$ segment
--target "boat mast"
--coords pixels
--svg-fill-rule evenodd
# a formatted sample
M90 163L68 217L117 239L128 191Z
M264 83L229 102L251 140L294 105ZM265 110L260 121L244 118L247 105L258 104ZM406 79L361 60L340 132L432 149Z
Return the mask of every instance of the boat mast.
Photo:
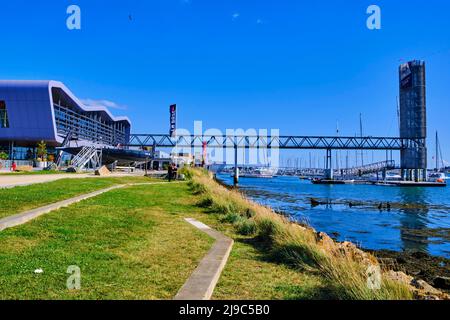
M336 151L336 167L339 172L340 170L340 153L337 149ZM336 136L340 137L339 136L339 123L337 120L336 125Z
M362 113L360 113L360 136L362 139L363 135L363 131L362 118ZM364 166L364 152L361 148L361 165Z
M436 131L436 138L435 142L436 146L435 145L436 149L435 152L436 168L436 172L439 172L439 144L438 131Z

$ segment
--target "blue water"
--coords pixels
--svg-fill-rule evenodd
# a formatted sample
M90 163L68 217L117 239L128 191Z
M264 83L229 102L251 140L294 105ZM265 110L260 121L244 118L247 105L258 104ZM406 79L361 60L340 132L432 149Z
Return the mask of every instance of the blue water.
M239 183L240 189L255 201L286 213L295 220L307 223L318 231L323 231L331 235L340 241L352 241L364 248L377 250L384 249L397 251L406 250L427 252L432 255L450 258L450 187L442 188L407 188L365 185L315 185L308 181L303 181L295 177L279 177L272 179L261 179L241 178ZM232 179L227 175L218 175L219 179L228 184L232 184ZM385 207L387 202L392 203L393 208L389 211L385 208L379 211L378 204L383 203ZM310 197L325 203L332 203L312 207ZM356 203L359 201L365 203L350 208L348 202ZM394 203L402 206L394 208ZM410 206L405 208L406 203Z

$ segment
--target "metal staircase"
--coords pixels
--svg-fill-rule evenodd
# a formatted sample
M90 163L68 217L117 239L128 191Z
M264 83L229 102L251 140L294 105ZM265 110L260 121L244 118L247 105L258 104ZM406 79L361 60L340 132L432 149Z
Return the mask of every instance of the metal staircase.
M86 167L89 163L91 166L91 168L96 169L100 167L101 165L101 156L102 152L94 146L84 146L81 150L72 160L72 167L77 171L79 171Z
M69 131L65 137L62 143L60 148L65 148L70 146L70 143L73 137L72 131ZM56 167L59 168L62 166L62 157L64 152L61 149L58 153L58 155L55 162L56 163Z

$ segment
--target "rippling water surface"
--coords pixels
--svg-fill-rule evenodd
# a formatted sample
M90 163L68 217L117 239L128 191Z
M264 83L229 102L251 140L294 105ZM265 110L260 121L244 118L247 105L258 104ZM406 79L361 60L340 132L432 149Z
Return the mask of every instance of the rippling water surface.
M262 179L240 178L240 187L249 197L258 202L289 214L292 218L302 222L306 222L317 230L326 232L340 241L348 240L357 243L366 249L410 250L427 252L434 255L450 258L450 187L442 188L406 188L364 185L314 185L308 181L303 181L295 177L279 177L272 179ZM219 179L228 184L232 184L232 179L227 175L218 175ZM315 206L311 206L311 197L321 204ZM392 207L388 211L387 202ZM378 209L381 203L383 208Z

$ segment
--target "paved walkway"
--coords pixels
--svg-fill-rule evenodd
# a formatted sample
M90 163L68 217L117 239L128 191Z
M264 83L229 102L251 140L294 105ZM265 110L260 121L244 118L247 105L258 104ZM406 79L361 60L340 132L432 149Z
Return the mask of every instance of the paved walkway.
M200 230L206 233L213 238L216 239L216 242L177 294L174 299L177 300L209 300L220 277L222 271L227 261L233 245L234 241L197 220L189 218L185 220Z
M4 175L0 175L0 189L5 188L11 188L19 186L25 186L39 183L43 183L69 178L73 179L88 178L105 178L112 177L135 176L140 174L118 173L113 173L107 176L96 176L92 173L88 173L86 174L48 174L18 175L12 174Z

